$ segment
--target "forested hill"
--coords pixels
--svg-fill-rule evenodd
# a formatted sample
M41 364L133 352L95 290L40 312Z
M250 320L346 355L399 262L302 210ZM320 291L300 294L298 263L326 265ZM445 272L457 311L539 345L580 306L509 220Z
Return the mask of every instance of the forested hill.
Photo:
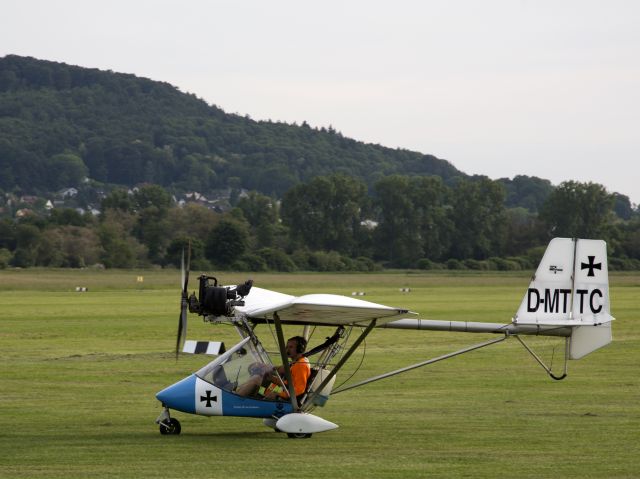
M104 183L132 186L143 182L159 184L170 189L204 191L232 185L280 196L292 186L318 176L340 172L362 179L370 186L384 176L395 173L409 175L439 175L446 181L456 176L466 176L448 162L429 155L359 142L345 137L336 130L261 121L226 113L191 94L185 94L172 85L130 75L11 55L0 59L0 187L6 191L18 188L26 193L46 192L69 186L85 176Z

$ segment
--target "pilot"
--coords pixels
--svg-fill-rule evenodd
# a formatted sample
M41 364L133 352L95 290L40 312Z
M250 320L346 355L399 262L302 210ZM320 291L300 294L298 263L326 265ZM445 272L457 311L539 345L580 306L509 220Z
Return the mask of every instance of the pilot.
M260 371L255 370L258 374L252 375L250 379L235 390L237 394L243 396L248 396L256 393L268 400L280 399L287 400L289 397L286 380L279 379L284 376L284 366L280 366L277 371L273 370L264 374ZM286 348L286 354L291 361L290 368L294 389L296 396L302 395L305 391L307 383L311 373L309 361L304 355L306 349L307 343L306 339L301 336L294 336L287 341Z

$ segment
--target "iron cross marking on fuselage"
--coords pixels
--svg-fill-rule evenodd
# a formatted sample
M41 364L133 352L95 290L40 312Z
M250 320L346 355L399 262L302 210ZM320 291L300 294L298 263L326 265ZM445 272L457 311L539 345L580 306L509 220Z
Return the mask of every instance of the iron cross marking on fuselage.
M206 401L206 407L211 407L211 402L217 402L217 396L211 396L211 390L207 390L206 392L206 396L201 396L200 399L201 403Z
M587 263L581 262L581 270L587 269L589 270L587 276L590 277L594 277L595 275L594 269L602 270L602 263L599 263L595 264L595 256L588 256L589 262Z

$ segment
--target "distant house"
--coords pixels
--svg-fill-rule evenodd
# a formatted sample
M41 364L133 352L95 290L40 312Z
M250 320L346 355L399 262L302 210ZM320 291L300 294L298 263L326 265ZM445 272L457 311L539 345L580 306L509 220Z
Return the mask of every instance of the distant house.
M62 190L58 193L60 197L65 198L71 198L75 197L78 193L78 189L71 187L63 190Z
M360 222L360 225L364 227L366 229L370 231L371 231L377 228L378 224L378 222L371 220L367 219Z
M206 202L208 201L206 197L202 194L198 192L187 192L189 193L185 193L185 198L188 200L199 202Z
M26 204L33 205L37 202L39 198L37 196L25 195L20 198L20 202Z
M26 208L22 208L17 211L15 216L17 217L15 218L23 218L25 217L34 215L34 212L30 209Z
M9 206L11 206L18 202L18 199L14 194L10 193L6 193L5 196L6 200L6 204Z
M47 200L47 202L45 204L45 209L50 210L54 208L54 205L51 200Z

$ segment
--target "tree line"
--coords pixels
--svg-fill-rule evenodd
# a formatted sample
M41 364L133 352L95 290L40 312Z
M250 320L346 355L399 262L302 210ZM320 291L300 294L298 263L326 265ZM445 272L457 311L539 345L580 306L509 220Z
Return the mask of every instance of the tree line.
M117 73L10 55L0 58L0 194L50 196L50 192L89 181L110 193L99 206L96 191L82 191L87 203L101 207L98 217L59 207L46 214L0 219L0 265L80 267L99 264L109 267L140 267L177 265L183 247L191 243L195 267L255 270L372 270L380 267L502 269L531 268L546 241L553 236L601 237L608 240L613 268L638 268L638 212L624 195L608 193L600 184L568 182L554 188L548 180L524 176L495 180L465 175L448 162L432 155L362 143L345 137L333 128L260 121L223 111L169 84ZM209 192L221 188L233 190L231 210L220 214L194 203L180 208L171 197L187 191ZM133 194L127 190L140 184ZM252 193L238 196L245 189Z
M182 252L189 245L192 251L192 267L201 270L228 269L250 271L371 271L382 268L455 269L529 269L535 267L549 239L555 237L603 238L608 242L611 269L640 269L640 216L636 208L626 220L616 213L617 195L608 193L601 184L568 181L554 188L536 213L521 207L506 207L507 190L502 182L486 178L458 179L450 186L438 177L390 175L376 182L370 191L363 180L338 173L314 178L287 190L280 200L254 191L236 198L233 208L221 214L195 203L176 204L167 190L156 184L143 184L133 192L116 187L102 201L101 214L97 217L70 209L53 209L50 214L0 220L0 267L15 266L83 267L99 264L109 268L124 268L179 265Z

